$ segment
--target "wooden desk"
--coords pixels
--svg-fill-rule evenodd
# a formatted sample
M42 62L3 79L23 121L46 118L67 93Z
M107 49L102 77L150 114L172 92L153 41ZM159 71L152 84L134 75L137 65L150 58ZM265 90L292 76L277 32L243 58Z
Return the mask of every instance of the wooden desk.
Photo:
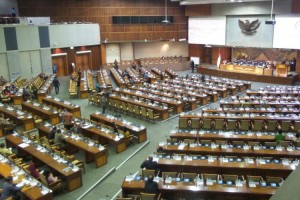
M43 194L41 189L37 186L24 186L21 191L21 192L23 196L23 200L52 200L53 198L53 193L51 192L49 192L45 194ZM11 172L13 169L9 164L2 162L0 162L0 175L5 178L8 178L10 175L11 177ZM18 182L20 182L23 177L24 179L24 175L21 175L17 181ZM15 181L14 183L16 183Z
M150 105L146 103L142 102L135 101L119 97L120 96L116 96L110 95L109 98L112 99L122 101L128 103L129 103L140 106L151 109L155 112L153 113L158 113L160 114L160 118L163 120L165 120L169 118L168 108L164 108L157 106Z
M181 96L177 96L173 94L164 92L165 91L161 92L163 90L160 90L160 91L149 88L141 87L131 86L133 87L129 87L131 90L140 91L147 93L148 93L161 96L161 97L172 98L177 100L184 101L188 102L190 104L191 110L193 110L197 108L197 106L196 97L193 101L193 99L185 99ZM208 102L208 98L206 94L199 99L200 104L203 105L207 104Z
M120 153L126 150L126 146L127 147L125 138L120 138L118 139L117 135L113 133L101 131L99 128L94 127L86 128L83 126L81 126L82 132L85 135L91 138L96 137L100 144L109 144L107 143L114 145L116 149L116 153Z
M165 69L165 72L169 75L171 79L175 79L178 75L177 73L172 70L173 69L167 68L169 69Z
M43 109L43 107L39 104L35 104L31 102L23 102L22 105L22 109L32 113L39 116L44 120L45 120L49 119L52 124L58 124L59 122L59 116L58 112L54 111L53 112L50 108L49 110Z
M147 136L146 129L143 125L141 128L140 124L138 128L136 125L135 125L127 123L116 118L112 118L105 115L94 113L92 114L90 114L90 119L97 122L107 125L112 126L114 122L117 126L124 127L129 130L130 133L138 137L138 141L139 143L143 142L147 140Z
M205 119L203 118L210 119L224 119L230 120L228 119L237 120L251 120L249 121L258 120L269 120L286 121L296 121L300 120L300 116L294 116L296 117L290 116L275 116L277 117L271 116L261 116L259 115L255 116L245 115L247 116L241 115L232 115L228 116L214 115L183 115L179 117L182 118L199 118Z
M162 194L162 198L170 199L174 200L185 199L191 200L208 199L237 199L241 200L258 199L268 199L276 192L278 188L269 186L263 187L258 186L254 188L250 188L248 185L244 184L238 187L236 186L228 186L225 184L219 185L215 183L212 185L206 185L206 183L199 185L194 184L196 183L186 183L181 181L179 182L171 181L173 182L166 184L160 177L158 184L159 189ZM127 181L124 179L122 183L122 196L127 197L131 194L137 195L144 191L145 184L143 180L137 180Z
M110 71L111 74L114 79L119 87L125 87L127 84L123 77L122 76L122 75L119 71L114 68L111 68Z
M132 91L129 89L128 89L119 88L112 91L116 94L120 94L129 95L132 97L135 97L148 99L152 101L152 102L156 101L161 103L168 104L168 107L170 107L174 109L177 114L181 113L183 110L183 102L177 102L172 99L169 98L167 99L157 97L153 97L148 94L145 94L140 91L140 93L136 93L138 92L134 90Z
M208 132L192 134L191 132L173 132L175 133L170 133L170 138L176 138L176 139L181 141L185 139L204 140L214 140L212 141L219 140L227 140L228 142L235 141L242 141L249 142L247 141L267 142L274 142L274 135L269 135L253 133L242 134L236 133L233 134L228 132L220 133L215 133L215 134ZM292 136L286 135L285 140L291 141L295 138Z
M289 174L297 167L293 164L289 165L284 165L280 163L279 164L271 163L261 164L258 162L254 161L254 163L240 162L223 162L218 159L213 162L209 162L208 159L202 160L199 159L195 160L183 160L185 159L180 160L161 158L158 162L158 167L161 172L174 172L174 171L182 173L182 172L199 173L228 174L234 174L241 175L245 174L249 175L268 176L277 176L285 178L289 176Z
M32 156L33 162L40 162L46 165L60 175L62 178L66 183L66 188L68 191L72 191L82 186L82 174L80 168L78 171L74 171L71 169L67 171L65 169L69 166L66 164L61 163L56 160L50 155L46 153L43 153L36 149L33 145L29 144L30 145L24 148L20 147L19 145L23 143L21 137L17 136L11 134L5 137L7 146L10 147L17 147L19 151Z
M219 155L231 156L252 157L268 157L281 158L285 157L292 158L299 158L300 156L300 151L298 150L287 151L287 149L284 149L280 151L275 149L264 149L254 150L253 148L249 147L249 149L237 148L238 147L228 148L224 149L220 147L212 148L213 147L199 146L191 146L185 145L183 149L179 149L179 145L162 145L164 146L160 146L164 152L171 154L194 154L198 155L203 154L208 155L208 154L212 155L216 155L221 156Z
M220 67L221 70L230 71L238 72L243 73L248 73L252 74L263 75L264 73L264 69L263 67L249 66L236 65L232 64L226 64L228 65L221 64Z
M48 94L50 94L53 87L52 82L53 84L53 80L55 76L55 75L56 74L50 75L47 80L46 80L38 91L37 95L37 99L40 104L42 102L42 98L46 96Z
M228 108L216 109L203 109L202 111L205 113L219 113L217 114L226 113L224 112L229 113L236 114L240 113L244 114L248 113L263 114L299 114L300 112L298 109L271 109L259 108L257 109L240 107L239 109Z
M69 112L73 114L75 118L76 117L80 117L81 115L81 113L80 106L74 104L70 102L62 100L52 97L49 96L47 97L42 98L42 102L46 104L50 105L62 110L65 109Z
M77 140L68 136L65 135L65 140L68 145L67 146L67 150L68 154L73 154L77 152L78 150L82 150L84 153L85 163L90 163L94 161L95 161L96 168L100 167L106 164L107 162L107 149L104 148L100 150L100 149L94 146L90 146L85 142L81 140ZM42 125L38 127L40 137L41 136L48 136L51 130L51 126L49 126Z
M26 131L33 129L35 126L34 120L31 114L26 114L20 110L15 110L10 107L4 106L0 106L0 113L3 113L5 117L7 117L13 121L14 121L15 124L19 125L23 124L25 132Z

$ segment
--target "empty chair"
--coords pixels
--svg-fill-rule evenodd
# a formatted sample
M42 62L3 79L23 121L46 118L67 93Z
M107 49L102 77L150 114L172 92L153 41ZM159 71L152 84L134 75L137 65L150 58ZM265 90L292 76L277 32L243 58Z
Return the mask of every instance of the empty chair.
M284 141L280 140L278 144L281 146L286 148L286 147L290 146L290 141Z
M200 144L204 146L210 146L211 144L211 140L200 140Z
M143 169L142 171L142 175L144 178L150 176L148 175L152 175L154 178L156 175L155 170L153 170Z
M227 143L227 141L225 140L216 140L215 143L217 145L226 145Z
M145 107L141 106L143 107L140 107L141 111L141 114L143 118L148 118L148 113Z
M223 177L223 181L228 184L235 184L236 180L238 179L238 175L232 175L224 174Z
M209 178L209 180L216 181L219 179L219 175L217 174L208 174L204 173L203 176L203 178L206 182Z
M247 181L250 187L252 186L253 187L251 184L259 185L263 180L264 179L260 176L253 176L247 175Z
M194 129L199 129L200 127L200 123L199 119L195 118L192 118L191 121L191 128Z
M224 120L225 119L216 119L215 122L215 129L220 130L224 130L225 125Z
M236 126L237 122L236 120L228 120L226 124L227 125L225 125L227 130L236 130Z
M293 131L297 132L300 128L300 121L296 121L294 122Z
M160 118L160 114L158 113L153 113L155 112L151 109L148 109L148 115L149 119L154 121Z
M179 172L162 172L162 178L164 179L169 177L172 178L177 178L179 174L177 173Z
M183 142L187 144L191 144L195 143L195 140L193 139L184 139L184 141Z
M250 141L249 140L248 145L252 147L256 146L260 146L260 142L254 141Z
M249 130L250 120L241 120L240 123L240 128L239 126L240 131L248 131Z
M155 199L159 200L160 198L160 196L161 194L158 195L156 194L145 193L141 192L140 195L140 200L157 200Z
M281 186L280 185L284 180L280 177L272 177L268 176L267 175L266 180L267 185L275 187Z
M255 131L262 131L263 130L263 126L264 126L263 120L254 120L252 130Z
M211 129L211 119L206 119L205 117L203 120L203 124L202 128L205 129Z
M266 127L266 130L272 132L276 131L277 129L277 121L275 120L268 120Z
M187 124L188 119L184 118L179 118L179 129L187 129L188 127L188 122Z
M275 148L276 146L276 142L266 142L264 143L267 148Z
M244 143L244 141L232 141L232 145L235 147L239 148L243 147Z
M193 182L196 177L197 177L199 176L195 173L182 173L182 178L184 181L185 182Z
M290 121L282 121L281 124L281 130L284 131L290 131L292 125Z

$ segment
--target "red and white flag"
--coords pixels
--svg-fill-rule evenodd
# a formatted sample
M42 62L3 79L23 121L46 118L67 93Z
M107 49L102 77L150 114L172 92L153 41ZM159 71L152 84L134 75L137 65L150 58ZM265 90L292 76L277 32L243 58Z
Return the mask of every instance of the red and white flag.
M217 66L219 69L221 62L221 52L219 47L218 53Z

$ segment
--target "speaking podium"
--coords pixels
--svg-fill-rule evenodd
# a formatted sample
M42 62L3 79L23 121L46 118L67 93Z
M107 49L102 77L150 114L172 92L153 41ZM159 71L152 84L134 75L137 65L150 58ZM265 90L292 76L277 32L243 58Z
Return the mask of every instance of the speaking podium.
M284 64L277 64L276 67L276 76L285 77L287 77L288 71L288 66L287 66Z

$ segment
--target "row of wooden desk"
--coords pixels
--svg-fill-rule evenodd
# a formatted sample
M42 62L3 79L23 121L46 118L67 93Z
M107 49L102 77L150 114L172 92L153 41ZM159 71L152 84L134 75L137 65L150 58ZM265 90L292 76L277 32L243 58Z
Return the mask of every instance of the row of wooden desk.
M54 157L49 154L48 153L39 151L35 146L29 143L28 146L24 147L23 148L21 144L25 144L24 143L21 137L16 135L9 135L5 137L7 146L10 147L17 147L19 152L25 154L29 155L28 154L32 156L33 162L38 163L42 163L46 165L58 174L64 180L66 184L66 188L68 191L72 191L82 186L82 176L81 171L80 169L76 171L68 167L68 165L58 161L54 159Z
M33 117L31 114L25 113L21 110L19 110L9 106L1 104L0 107L0 113L3 113L5 117L10 119L17 125L23 125L25 131L33 129L35 125Z
M169 116L168 109L163 107L156 106L147 104L147 103L139 101L135 101L127 98L123 98L119 96L111 95L110 94L109 98L115 101L124 102L127 104L131 104L136 105L140 107L143 107L147 109L151 109L155 112L153 113L158 113L160 115L160 119L164 120L169 118Z
M147 99L153 102L158 102L162 104L167 104L168 106L169 107L174 109L177 114L182 112L183 110L183 102L174 100L170 98L166 98L164 97L160 98L155 95L154 97L154 95L146 94L140 91L131 90L129 89L118 88L114 90L113 90L115 94L123 95L133 97L145 99Z
M208 99L207 95L203 95L199 96L200 95L195 96L195 95L190 98L184 97L179 95L175 95L171 93L167 93L167 91L163 90L158 90L154 88L133 86L129 88L130 90L139 91L146 93L148 93L154 95L158 95L161 97L169 98L173 98L175 100L185 102L189 104L190 105L190 109L193 110L197 108L197 102L198 100L200 105L204 105L208 103Z
M276 149L263 149L262 147L258 147L258 149L252 148L251 146L243 147L237 148L239 147L222 147L217 145L205 146L200 146L197 144L184 145L180 144L176 145L169 145L165 144L160 146L161 147L161 151L171 154L199 154L199 155L203 154L231 156L240 156L244 157L248 156L253 157L272 157L281 158L285 157L292 158L300 158L300 150L295 150L292 146L290 150L286 149L288 148L281 147L280 150L275 148Z
M98 148L100 147L95 146L95 144L91 144L84 141L82 141L82 138L71 133L67 135L65 134L64 133L65 131L63 130L64 138L65 142L68 144L67 147L67 153L69 154L73 154L79 151L80 150L84 152L85 163L87 164L92 162L95 161L95 164L96 168L100 167L106 164L107 162L107 149L103 147ZM38 129L40 137L44 137L43 136L47 137L49 134L51 130L51 125L49 124L39 126ZM73 135L74 137L71 136Z
M48 105L50 105L57 108L62 110L66 109L66 110L74 115L74 117L80 117L81 115L81 110L79 106L77 105L75 105L70 102L69 102L55 98L50 96L47 96L42 98L42 102Z
M126 121L119 119L116 118L112 116L100 114L101 113L94 113L90 115L90 119L99 123L111 126L115 125L119 127L125 127L127 131L128 129L131 135L132 134L138 138L138 141L139 143L144 142L147 140L147 134L146 129L144 126L140 125L136 125Z
M38 180L32 180L29 184L22 187L21 191L23 198L23 200L52 200L53 198L53 192L48 189L47 189L43 191L38 185L32 185L30 184L35 182L38 183ZM0 161L0 175L5 178L9 178L8 177L13 175L12 173L14 169L13 170L14 166L13 166L7 162L3 162L5 161L4 160ZM22 181L24 179L28 181L30 181L26 178L25 173L25 171L23 175L23 173L19 175L17 180L14 181L14 183L18 183Z
M276 192L277 188L269 186L265 187L256 186L258 187L250 187L245 183L241 186L229 186L225 184L220 185L216 184L211 185L203 184L198 185L194 183L179 182L173 181L170 183L164 183L162 179L158 179L158 187L161 192L161 197L163 198L175 200L186 199L192 200L201 199L248 199L268 199ZM127 197L132 194L138 195L144 191L145 184L144 180L128 180L124 179L122 183L122 196Z
M59 122L59 113L56 111L54 111L49 108L44 108L44 106L38 103L28 102L23 102L22 105L22 110L25 110L39 116L44 120L48 120L53 124L58 124Z

